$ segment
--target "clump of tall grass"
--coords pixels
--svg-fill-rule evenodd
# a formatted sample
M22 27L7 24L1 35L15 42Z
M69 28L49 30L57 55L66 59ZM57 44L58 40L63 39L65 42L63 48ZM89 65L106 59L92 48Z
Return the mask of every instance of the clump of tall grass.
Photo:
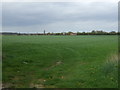
M103 66L102 68L103 72L105 75L105 76L110 77L116 80L117 80L118 76L118 54L113 54L115 55L111 55L107 60Z

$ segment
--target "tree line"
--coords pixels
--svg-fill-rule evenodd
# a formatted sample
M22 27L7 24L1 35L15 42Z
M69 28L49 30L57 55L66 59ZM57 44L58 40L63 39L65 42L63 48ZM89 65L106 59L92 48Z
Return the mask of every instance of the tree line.
M116 35L120 34L119 32L114 31L108 32L100 30L102 31L94 30L90 31L92 32L76 32L78 33L71 32L57 33L47 33L47 35Z
M15 32L17 33L9 32L4 32L0 34L5 35L120 35L120 32L113 31L109 32L104 31L100 30L93 30L90 32L79 32L75 33L70 31L68 32L54 33L52 32L51 34L50 32L46 33L45 34L45 30L44 33L21 33L19 32L20 33Z

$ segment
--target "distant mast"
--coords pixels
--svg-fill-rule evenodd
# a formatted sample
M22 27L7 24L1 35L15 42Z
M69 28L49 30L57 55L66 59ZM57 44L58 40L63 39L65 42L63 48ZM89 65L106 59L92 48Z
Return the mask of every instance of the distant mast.
M44 31L44 36L45 34L45 29Z

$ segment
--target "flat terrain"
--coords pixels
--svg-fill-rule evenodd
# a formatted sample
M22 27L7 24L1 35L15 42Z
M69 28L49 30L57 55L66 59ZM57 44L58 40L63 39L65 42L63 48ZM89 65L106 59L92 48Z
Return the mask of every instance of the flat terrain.
M106 36L102 35L95 35L87 36L82 35L84 36L3 36L3 41L2 45L3 53L2 58L3 56L3 87L29 88L27 87L34 88L32 87L41 88L116 88L117 86L117 73L116 69L111 68L112 64L108 65L107 62L110 59L115 59L117 55L118 45L118 38L115 34L114 36L110 35Z

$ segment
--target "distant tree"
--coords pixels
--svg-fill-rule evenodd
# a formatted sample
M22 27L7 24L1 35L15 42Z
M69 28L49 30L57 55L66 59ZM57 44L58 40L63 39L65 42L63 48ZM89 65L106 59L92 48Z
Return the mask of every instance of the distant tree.
M68 32L68 35L70 35L74 32Z
M93 29L91 33L89 34L93 35L97 34L96 33L95 29L94 31Z
M115 31L111 31L110 33L111 35L115 35L117 33Z
M55 35L62 35L62 33L55 33Z
M83 32L82 31L82 35L85 35L87 33Z
M52 33L48 32L47 35L50 35Z
M81 33L79 32L77 32L77 35L81 35Z

